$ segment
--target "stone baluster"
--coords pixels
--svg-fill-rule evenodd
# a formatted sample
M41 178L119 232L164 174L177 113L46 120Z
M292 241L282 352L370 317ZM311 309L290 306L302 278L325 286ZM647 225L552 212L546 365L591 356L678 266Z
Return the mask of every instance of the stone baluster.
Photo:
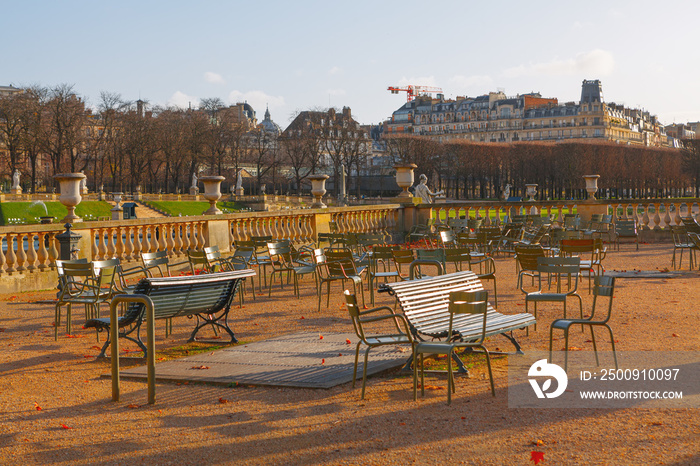
M143 251L142 246L142 242L139 236L142 229L140 226L134 226L133 229L133 246L132 255L134 259L139 258L142 251Z
M165 224L162 224L158 225L158 250L161 251L166 251L167 253L167 242L166 244L167 229Z
M132 232L134 228L132 226L128 226L124 228L126 237L124 250L125 258L126 260L131 261L132 259L136 259L139 257L136 255L134 255L134 245L132 239Z
M228 223L229 243L229 246L233 244L238 240L235 234L234 233L234 229L238 224L239 223L235 220L229 220Z
M675 215L673 217L674 225L680 225L682 224L681 215L680 216L681 211L681 207L682 203L674 203L674 211Z
M55 237L57 233L51 231L49 239L49 251L48 249L49 257L49 264L51 268L55 268L55 262L59 257L57 246L57 241Z
M107 237L107 254L106 259L111 259L116 257L116 251L114 233L115 227L110 227L106 229Z
M123 233L127 230L122 227L117 227L115 232L116 234L115 243L115 253L117 258L121 260L126 260L124 253L125 249L123 237Z
M6 237L5 235L0 235L0 277L4 272L5 274L6 259L5 254L2 247L3 242L3 238L7 238ZM9 251L9 246L8 249Z
M26 270L25 264L27 256L26 256L24 248L24 239L27 234L21 233L16 235L17 239L16 266L16 272L22 272Z
M169 225L163 225L164 228L163 231L166 235L166 245L168 252L168 257L173 257L175 254L175 243L173 237L174 232L175 234L175 229L177 228L177 224L171 224Z
M6 236L7 242L7 252L6 257L7 267L6 271L10 275L16 271L15 267L17 260L14 250L14 235L10 233Z
M96 231L98 231L98 249L97 260L104 260L109 258L107 256L108 250L105 240L105 228L100 228Z
M173 226L174 230L174 235L173 252L175 257L180 257L183 253L183 242L182 238L183 234L183 230L185 226L183 223L178 223Z
M140 227L141 233L141 253L151 253L150 247L151 248L149 237L149 233L150 225L144 225Z
M36 264L37 262L37 255L35 246L34 241L34 233L29 233L27 240L28 244L27 253L27 270L31 273L38 268Z
M40 232L39 231L38 236L39 248L37 257L38 259L38 268L41 272L48 268L48 258L49 258L45 243L45 239L48 238L48 233ZM0 265L0 269L2 268Z

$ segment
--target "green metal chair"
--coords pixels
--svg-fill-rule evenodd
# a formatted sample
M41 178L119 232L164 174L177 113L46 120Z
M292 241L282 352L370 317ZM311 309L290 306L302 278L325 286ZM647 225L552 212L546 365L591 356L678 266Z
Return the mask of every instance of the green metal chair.
M619 252L620 240L623 239L631 239L636 245L636 250L639 250L639 240L636 222L633 218L628 220L618 220L615 225L615 235L616 247Z
M401 249L399 250L392 250L392 254L396 269L398 272L401 279L405 280L409 278L408 272L404 273L403 268L405 266L410 269L410 265L415 259L413 249Z
M539 257L537 269L538 273L538 290L530 292L523 290L521 282L521 291L526 292L525 307L525 313L529 312L528 306L530 302L534 303L534 310L533 314L537 319L537 303L542 302L548 302L563 303L564 319L566 319L567 307L567 298L574 296L579 300L580 315L583 320L582 299L577 290L579 281L580 257ZM556 281L556 292L547 292L543 290L543 277L548 277L551 286L551 279ZM527 331L529 335L529 326ZM566 285L562 284L566 281Z
M569 331L570 327L575 324L581 324L585 326L589 326L591 330L592 341L596 359L596 364L600 366L597 350L595 335L593 326L601 326L607 328L609 332L616 369L618 368L617 359L615 349L615 342L612 330L608 323L611 317L615 282L615 278L608 276L596 276L595 278L593 306L590 317L583 319L555 319L550 326L549 361L552 362L553 330L559 329L564 331L565 343L565 371L568 365ZM607 312L600 321L596 314L596 307L599 297L604 297L608 298L608 305Z
M674 247L672 259L672 266L675 270L677 265L680 270L682 266L683 251L687 249L689 256L689 269L692 270L694 262L694 245L692 241L689 237L688 232L684 226L671 226L671 230L674 243ZM680 249L680 256L678 262L676 260L676 251Z
M450 318L448 335L453 336L453 322L455 315L470 314L483 314L483 320L481 325L482 331L480 338L472 341L419 342L415 347L413 364L414 400L416 399L418 375L418 368L420 364L421 390L421 396L425 395L424 370L424 364L425 354L443 354L447 356L448 388L448 404L451 404L451 395L456 392L452 366L453 358L458 357L456 350L460 348L477 348L482 350L486 357L492 394L495 398L495 391L489 353L487 348L483 344L485 340L488 304L488 291L454 291L449 294L449 308Z
M393 260L393 256L392 251L400 249L398 246L375 246L372 250L370 257L370 264L367 275L368 281L368 285L370 292L370 302L374 305L374 282L381 278L385 280L392 278L401 279L399 272L396 268L395 263L392 268Z
M110 301L114 293L114 282L118 266L98 264L97 273L93 263L77 263L73 261L63 261L62 265L64 278L63 287L59 293L57 302L55 306L55 338L56 340L60 323L62 306L67 306L66 321L66 333L71 334L72 304L82 304L85 308L86 320L93 317L99 317L99 305Z
M361 398L364 400L367 374L368 356L370 350L381 346L407 344L411 345L413 359L415 360L415 342L410 332L408 322L403 315L396 313L388 306L384 306L364 311L360 310L356 296L345 289L344 294L347 306L355 332L359 340L356 346L353 374L353 389L355 386L360 347L363 343L367 348L364 355ZM371 334L366 332L365 327L368 324L392 320L396 328L394 333ZM416 388L414 383L414 400L416 397ZM387 314L378 314L385 310Z
M353 284L353 294L357 294L358 285L362 296L363 306L365 305L364 289L362 283L362 274L366 269L363 267L357 269L352 253L349 249L329 249L325 251L318 249L314 249L314 258L318 280L318 311L320 311L322 296L322 289L325 282L327 289L327 308L330 304L330 287L332 282L336 281L340 281L344 284L346 280L350 280Z
M316 275L316 265L295 265L293 258L292 246L287 242L269 242L267 246L269 253L270 261L270 265L272 269L270 279L268 296L271 296L271 291L274 280L275 274L279 274L280 278L280 287L283 288L283 275L286 271L288 278L292 276L295 296L300 297L299 284L299 278L305 275L311 274Z

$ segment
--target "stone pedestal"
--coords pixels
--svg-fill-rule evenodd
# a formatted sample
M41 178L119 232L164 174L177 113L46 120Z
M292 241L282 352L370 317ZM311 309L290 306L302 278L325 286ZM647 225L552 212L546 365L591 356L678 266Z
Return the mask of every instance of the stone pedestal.
M111 214L111 220L118 220L122 219L123 209L121 205L120 206L121 201L121 197L123 193L119 192L112 193L115 202L115 206L110 210Z
M238 196L243 196L245 193L245 191L243 187L239 187L241 188L236 188L235 193Z
M199 194L199 188L197 187L190 187L190 194L195 196ZM201 178L200 179L201 181Z

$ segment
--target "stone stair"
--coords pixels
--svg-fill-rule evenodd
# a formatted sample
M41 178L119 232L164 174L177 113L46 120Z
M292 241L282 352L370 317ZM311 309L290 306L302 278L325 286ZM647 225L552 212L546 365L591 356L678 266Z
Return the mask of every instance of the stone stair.
M138 201L134 201L136 204L135 212L138 219L151 218L162 218L168 216ZM115 205L115 201L107 200L108 203L113 206ZM131 200L126 202L132 202ZM122 206L124 203L122 201Z

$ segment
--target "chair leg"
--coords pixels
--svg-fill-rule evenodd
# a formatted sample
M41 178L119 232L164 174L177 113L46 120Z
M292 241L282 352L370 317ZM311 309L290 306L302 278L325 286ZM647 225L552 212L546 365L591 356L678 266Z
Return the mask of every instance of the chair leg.
M569 332L570 326L568 326L564 329L565 335L565 349L564 347L565 355L565 373L568 369L568 365L569 339Z
M615 341L613 335L613 333L611 327L607 324L603 324L608 330L609 331L611 343L612 347L616 371L618 368L618 363L616 355L615 345Z
M592 337L591 337L593 345L594 352L596 360L596 365L599 366L599 359L598 355L596 342L594 330L594 326L593 325L589 325L591 331Z
M496 279L494 275L494 296L495 308L499 307L498 306L497 295L497 290Z
M455 391L452 370L452 350L450 350L447 355L448 363L447 370L448 368L448 382L447 393L448 399L447 404L450 405L451 403L451 394Z
M492 396L496 397L494 383L493 379L490 359L490 355L486 347L482 346L481 347L485 354L487 363L487 367L489 372L489 376L492 394Z
M365 392L367 373L368 358L368 354L371 348L369 346L365 352L364 358L363 373L363 379L362 388L361 399L363 399L364 401L365 396Z
M414 350L412 355L413 375L413 397L414 401L417 401L417 364L418 362L417 357L415 352Z
M354 390L356 383L357 369L359 354L359 350L361 342L358 342L356 346L355 357L355 359L353 373L352 387Z

